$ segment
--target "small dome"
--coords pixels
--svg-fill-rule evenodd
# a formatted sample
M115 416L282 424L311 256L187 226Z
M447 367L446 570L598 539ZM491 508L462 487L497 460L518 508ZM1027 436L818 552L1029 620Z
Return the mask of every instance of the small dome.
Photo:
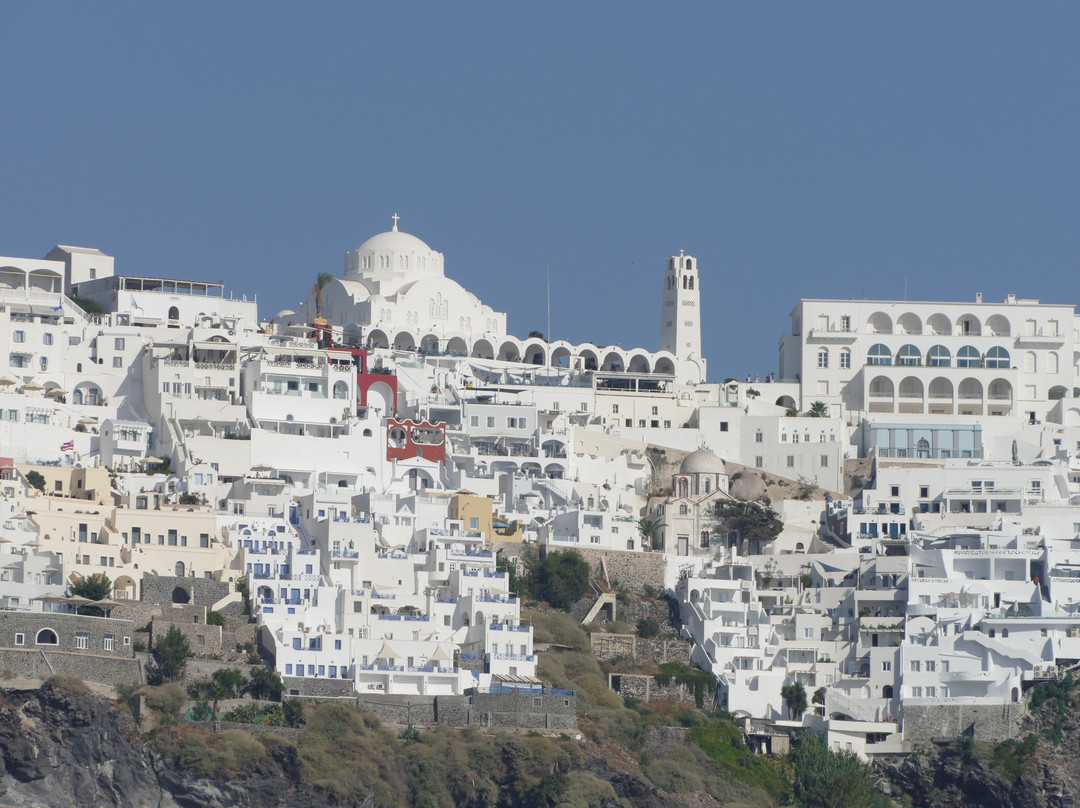
M725 464L719 456L707 449L702 448L684 457L680 467L680 474L695 474L699 473L710 474L726 474Z

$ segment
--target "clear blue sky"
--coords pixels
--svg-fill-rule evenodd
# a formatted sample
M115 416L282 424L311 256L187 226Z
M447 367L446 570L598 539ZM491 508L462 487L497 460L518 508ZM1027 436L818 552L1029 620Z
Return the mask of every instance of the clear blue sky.
M1073 4L936 4L378 3L45 3L3 4L4 79L0 83L0 255L43 256L56 242L96 247L116 256L118 272L224 280L236 292L257 293L264 316L297 305L320 270L341 274L344 254L401 215L401 226L446 254L447 273L508 316L513 333L545 329L544 270L551 261L554 337L656 348L664 259L682 249L700 258L705 346L712 380L776 370L776 344L799 297L903 297L915 299L999 299L1009 292L1055 302L1077 302L1080 174L1080 6Z

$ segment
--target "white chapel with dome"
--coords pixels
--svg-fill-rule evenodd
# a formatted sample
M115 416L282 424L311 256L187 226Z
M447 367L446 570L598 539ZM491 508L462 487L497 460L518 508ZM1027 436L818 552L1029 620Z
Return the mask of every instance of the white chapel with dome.
M395 213L391 230L372 236L345 256L345 272L326 285L321 292L321 314L337 339L367 347L515 362L573 370L660 374L691 384L705 381L705 361L700 355L700 311L697 307L699 288L680 293L694 299L693 335L680 334L681 340L670 339L667 325L663 334L666 350L654 351L532 338L520 339L508 334L506 313L494 310L445 274L444 256L417 237L399 229ZM316 320L318 305L314 288L295 311L282 311L274 317L275 326L308 325ZM674 283L665 275L665 301ZM671 261L687 262L690 257L680 257Z

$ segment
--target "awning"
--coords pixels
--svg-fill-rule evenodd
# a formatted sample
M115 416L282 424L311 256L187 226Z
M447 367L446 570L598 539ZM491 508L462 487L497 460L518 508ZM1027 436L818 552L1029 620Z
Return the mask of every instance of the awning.
M30 305L26 304L8 304L6 307L10 313L28 314L32 311Z
M376 658L380 658L389 660L402 658L388 643L384 641L380 651L376 654Z
M130 319L131 325L139 325L154 326L159 325L163 322L160 318L137 315L132 315Z
M452 657L442 646L438 646L435 652L429 656L429 661L452 661Z

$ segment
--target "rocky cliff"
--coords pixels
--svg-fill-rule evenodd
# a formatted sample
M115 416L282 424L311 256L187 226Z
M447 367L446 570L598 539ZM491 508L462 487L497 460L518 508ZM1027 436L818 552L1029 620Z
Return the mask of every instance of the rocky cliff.
M13 808L39 808L46 806L141 808L241 808L271 806L306 808L342 805L302 779L295 746L274 746L265 761L242 776L219 780L192 775L176 763L159 756L136 730L130 717L107 699L48 683L35 690L0 690L0 805ZM596 756L586 756L584 769L610 784L619 798L646 808L668 808L679 804L643 778L615 767ZM374 798L350 804L376 808Z

